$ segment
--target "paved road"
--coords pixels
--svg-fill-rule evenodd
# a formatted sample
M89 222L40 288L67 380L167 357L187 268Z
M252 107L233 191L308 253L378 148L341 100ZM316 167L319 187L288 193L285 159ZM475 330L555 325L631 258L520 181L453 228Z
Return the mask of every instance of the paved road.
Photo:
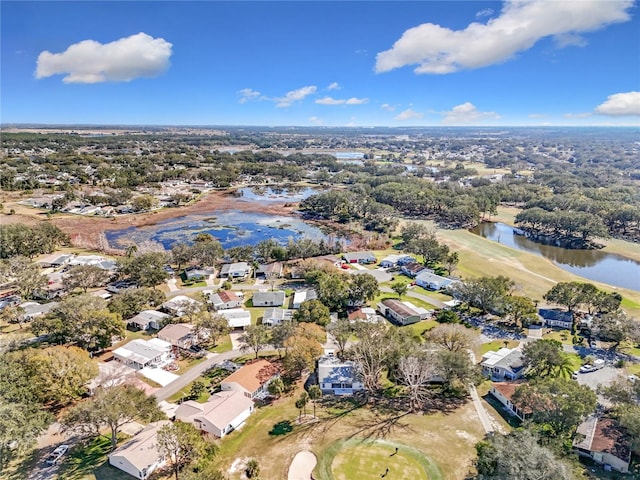
M230 360L243 354L239 350L232 350L219 354L215 354L201 363L186 371L175 380L164 387L156 391L153 395L157 398L158 402L165 400L182 389L195 380L204 372L215 364L223 362L225 360Z

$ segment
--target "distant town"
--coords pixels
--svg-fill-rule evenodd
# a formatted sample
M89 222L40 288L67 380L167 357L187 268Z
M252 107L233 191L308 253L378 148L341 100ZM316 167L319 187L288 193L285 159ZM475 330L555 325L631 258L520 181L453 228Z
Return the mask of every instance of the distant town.
M466 128L211 127L2 125L0 155L0 407L4 412L0 437L0 476L11 480L194 479L499 479L516 478L525 464L532 478L559 479L640 478L640 144L635 128L488 127Z

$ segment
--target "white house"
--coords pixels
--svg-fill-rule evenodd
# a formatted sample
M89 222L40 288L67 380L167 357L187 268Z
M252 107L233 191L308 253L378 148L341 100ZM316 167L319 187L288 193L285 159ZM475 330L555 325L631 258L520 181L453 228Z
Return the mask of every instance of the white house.
M58 305L58 302L51 302L42 304L35 302L26 302L20 305L24 312L23 315L25 321L30 321L37 317L44 315L50 312L54 307Z
M483 355L481 363L483 374L489 377L493 380L499 381L506 380L514 380L520 378L524 375L524 366L522 354L520 350L506 348L502 348L497 351L489 351Z
M237 263L224 264L221 268L219 273L219 277L244 278L250 275L251 271L251 267L245 262L235 262Z
M109 464L138 479L145 480L158 468L164 466L166 462L164 457L159 452L157 446L157 433L162 427L171 423L169 420L155 422L150 424L123 445L118 448L108 455L109 460Z
M317 294L315 289L310 288L301 290L295 292L292 304L293 309L299 309L302 303L308 300L312 300L317 299Z
M279 376L279 370L277 366L265 360L261 359L250 363L246 364L223 380L220 384L222 391L234 391L242 393L245 397L253 399L262 397L268 395L268 386L271 381Z
M278 308L266 308L263 315L262 324L269 326L274 326L278 325L284 321L291 321L293 317L293 310Z
M537 311L543 321L543 325L547 327L552 327L569 330L572 328L574 320L572 312L556 309L544 309L542 308Z
M437 275L427 270L426 270L419 273L415 278L415 283L420 286L426 289L437 291L446 288L457 281Z
M171 359L171 344L156 338L148 340L136 339L113 351L114 359L138 370L152 365L159 366L163 365Z
M350 395L364 389L361 377L357 369L355 362L349 360L343 361L337 357L332 355L328 355L320 358L318 361L317 373L318 383L323 393L339 395Z
M505 408L508 412L523 421L531 415L532 411L528 407L520 408L514 404L512 398L516 389L524 383L521 379L520 381L506 382L493 382L490 392Z
M348 252L343 255L344 260L348 263L371 264L376 262L377 260L375 256L372 252Z
M254 410L254 405L252 400L239 391L222 391L211 396L207 402L203 403L192 401L182 402L175 412L175 419L184 422L193 424L197 429L220 438L241 426Z
M162 308L166 311L176 316L182 316L186 314L189 309L199 309L202 305L202 303L184 295L178 295L162 304Z
M242 308L232 308L234 309L221 310L217 313L226 319L230 328L243 328L251 325L251 315L249 311Z
M171 316L165 313L153 310L144 310L128 320L126 325L142 330L148 330L150 329L159 330L164 322Z
M416 306L410 302L393 299L384 299L377 307L379 312L386 318L394 323L402 325L406 325L415 323L419 321L430 317L432 312L421 307Z
M241 307L243 303L243 299L234 292L229 290L225 291L220 291L214 294L212 290L207 290L202 292L208 298L208 303L212 305L215 310L221 310L228 309L237 308Z
M285 291L267 291L263 292L259 291L253 294L252 299L252 303L254 307L274 307L283 306L286 296Z
M402 254L392 254L387 256L380 261L379 266L385 268L389 268L393 267L400 266L416 261L415 258L408 255Z

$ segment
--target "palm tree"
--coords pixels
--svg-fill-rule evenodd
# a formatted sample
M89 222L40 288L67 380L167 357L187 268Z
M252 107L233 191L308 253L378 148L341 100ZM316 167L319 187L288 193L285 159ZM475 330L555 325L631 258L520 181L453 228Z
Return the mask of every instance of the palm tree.
M550 377L557 378L570 378L574 370L573 366L572 361L569 355L563 354L561 363L553 367L549 374Z
M314 384L314 385L310 386L308 393L309 397L312 401L313 405L313 414L315 418L316 416L316 406L317 400L321 398L322 394L322 392L319 386Z

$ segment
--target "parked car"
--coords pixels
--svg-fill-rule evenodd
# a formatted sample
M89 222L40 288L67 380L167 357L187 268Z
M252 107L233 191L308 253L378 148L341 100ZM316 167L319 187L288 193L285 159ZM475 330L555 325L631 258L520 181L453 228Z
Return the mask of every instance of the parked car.
M56 447L47 457L46 462L49 465L55 465L59 463L62 458L68 451L71 446L64 444Z

